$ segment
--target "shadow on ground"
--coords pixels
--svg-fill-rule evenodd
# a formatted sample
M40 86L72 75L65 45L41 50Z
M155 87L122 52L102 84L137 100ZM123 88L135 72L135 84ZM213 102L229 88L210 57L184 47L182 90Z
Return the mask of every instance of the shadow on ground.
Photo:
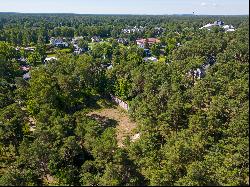
M92 114L89 116L92 120L93 119L99 122L104 128L113 127L115 128L118 124L118 122L116 120L112 119L96 114Z

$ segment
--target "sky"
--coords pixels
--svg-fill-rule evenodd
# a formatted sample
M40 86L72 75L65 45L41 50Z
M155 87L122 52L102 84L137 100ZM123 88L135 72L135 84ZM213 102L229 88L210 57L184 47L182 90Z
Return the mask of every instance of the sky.
M193 12L197 15L249 15L249 0L0 0L0 12L10 12L33 13L67 13L90 14L149 14L153 15L176 14L192 14Z

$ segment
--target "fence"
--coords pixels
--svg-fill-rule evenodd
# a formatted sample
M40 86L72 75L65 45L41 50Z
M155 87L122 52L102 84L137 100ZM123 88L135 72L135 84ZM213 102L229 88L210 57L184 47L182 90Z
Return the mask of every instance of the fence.
M119 105L119 106L128 111L129 109L129 107L127 103L114 96L110 94L112 100Z

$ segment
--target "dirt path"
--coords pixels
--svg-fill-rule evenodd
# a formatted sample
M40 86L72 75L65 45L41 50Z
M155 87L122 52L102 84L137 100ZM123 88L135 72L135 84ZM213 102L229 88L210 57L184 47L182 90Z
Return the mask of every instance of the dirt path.
M93 115L94 114L111 119L112 119L118 122L118 125L116 126L117 132L117 136L118 146L121 147L123 146L122 142L125 138L127 136L132 136L132 130L135 129L136 125L136 123L131 121L128 116L128 115L125 111L118 107L114 107L116 108L105 108L98 111L96 111L89 113L89 115Z

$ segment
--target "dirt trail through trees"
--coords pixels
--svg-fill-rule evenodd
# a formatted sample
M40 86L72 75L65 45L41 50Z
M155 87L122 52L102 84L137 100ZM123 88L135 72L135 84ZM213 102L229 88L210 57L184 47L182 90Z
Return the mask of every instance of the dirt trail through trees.
M113 107L115 108L106 108L96 111L91 112L89 115L93 115L94 114L111 119L117 121L118 125L116 126L117 132L117 136L118 146L121 147L123 146L122 141L126 138L124 137L129 136L131 137L133 135L132 130L136 128L136 123L131 121L129 118L128 114L125 111L118 107Z

